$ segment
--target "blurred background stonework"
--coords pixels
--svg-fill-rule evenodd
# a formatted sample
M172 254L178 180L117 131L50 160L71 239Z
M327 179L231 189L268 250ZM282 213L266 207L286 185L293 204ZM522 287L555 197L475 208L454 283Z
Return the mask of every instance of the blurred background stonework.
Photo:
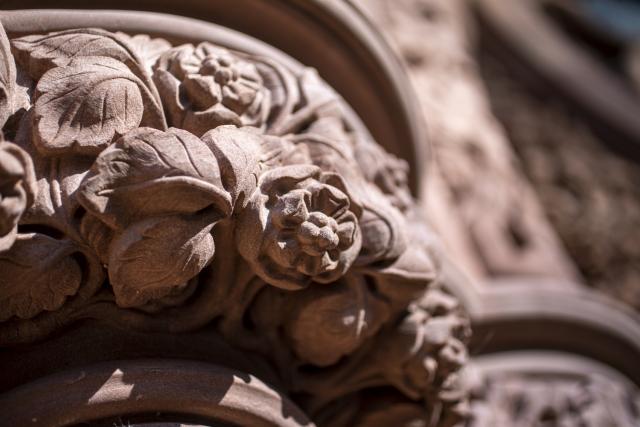
M640 398L635 388L591 360L584 362L577 354L512 352L534 346L569 349L572 335L584 345L580 352L595 354L590 348L607 348L607 338L544 324L544 307L554 305L553 292L582 294L588 288L624 304L611 307L614 313L640 307L640 108L639 78L640 2L629 0L357 0L358 4L379 28L403 62L419 99L430 137L429 178L425 190L429 213L450 255L479 290L502 291L511 284L516 291L510 298L496 298L487 310L509 313L512 307L538 306L530 323L513 317L504 328L476 328L471 353L477 355L469 370L472 397L470 427L590 426L636 426L640 419ZM558 303L566 313L583 313L582 322L609 323L599 308L589 314L576 300ZM624 350L611 348L602 361L625 356ZM502 346L488 344L503 333ZM622 329L610 323L618 334Z
M627 98L636 98L638 85L638 50L636 41L640 25L633 26L633 12L640 10L640 4L632 1L604 2L563 0L514 2L452 0L360 0L356 1L403 59L422 107L427 124L435 167L431 167L428 194L432 218L452 256L472 279L487 283L525 277L550 278L566 287L578 283L592 287L640 309L640 171L632 138L599 129L606 118L589 116L589 108L544 80L544 67L536 68L538 57L517 45L519 34L514 34L515 52L525 58L515 61L503 48L505 32L496 37L492 26L491 3L499 6L515 28L518 24L520 4L535 4L535 14L546 17L544 23L572 42L570 50L595 59L612 85L621 88ZM581 74L578 66L573 78L587 85L601 82L588 74ZM616 88L602 87L602 94L616 103ZM563 50L550 43L545 51L563 56ZM543 35L529 34L544 44ZM613 150L621 145L632 150Z

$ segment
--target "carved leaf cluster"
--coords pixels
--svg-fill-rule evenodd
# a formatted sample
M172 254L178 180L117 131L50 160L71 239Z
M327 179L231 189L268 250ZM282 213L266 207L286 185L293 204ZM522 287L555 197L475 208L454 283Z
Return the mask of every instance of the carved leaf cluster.
M166 132L148 128L139 128L123 137L99 155L78 191L78 199L88 212L113 230L115 237L107 247L100 242L95 245L107 252L102 254L107 263L110 281L119 305L125 307L141 306L153 299L161 298L183 287L210 262L214 253L214 242L209 232L215 223L231 213L231 196L223 188L216 158L203 141L186 131L173 128ZM106 231L98 231L97 239Z
M68 297L72 296L77 292L82 280L82 270L76 259L71 256L75 249L73 243L68 241L60 241L38 233L19 235L11 250L6 252L0 252L0 269L2 273L0 303L6 309L0 310L0 321L5 321L14 316L23 319L32 318L44 310L51 311L59 309Z
M99 155L86 178L78 195L80 201L88 211L100 218L104 223L115 229L120 229L146 217L182 213L187 214L201 211L211 206L220 212L221 216L229 215L231 210L230 196L222 187L220 172L215 157L203 141L186 131L174 129L164 132L149 128L139 128L123 137Z
M44 155L58 155L70 152L81 154L97 154L115 138L141 125L164 127L164 121L143 68L133 50L124 40L113 34L100 30L70 30L41 36L28 36L14 40L12 44L18 62L26 68L31 77L36 79L34 143Z
M637 425L637 420L640 409L640 397L637 390L593 372L586 372L580 375L574 373L561 375L555 372L546 371L538 366L533 366L529 370L485 373L477 368L476 379L473 383L473 417L468 424L472 427L527 427L531 425L543 425L549 420L553 420L559 425L587 427L605 426L630 427Z

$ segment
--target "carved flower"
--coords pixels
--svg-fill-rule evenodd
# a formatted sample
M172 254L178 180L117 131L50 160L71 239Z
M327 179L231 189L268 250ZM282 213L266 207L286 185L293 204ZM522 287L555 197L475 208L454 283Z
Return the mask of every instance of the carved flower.
M258 275L272 285L286 289L304 288L313 281L323 283L333 282L344 274L356 258L361 246L361 237L357 219L360 215L360 208L351 198L341 177L333 173L323 173L318 167L310 165L293 165L272 169L263 175L246 208L241 215L238 230L238 245L240 253L252 266Z
M318 132L323 134L305 133L285 138L292 141L298 153L304 153L309 157L307 161L327 171L331 171L340 175L349 183L352 194L356 196L362 208L362 214L359 221L362 238L362 245L356 265L361 266L394 262L405 250L407 245L406 222L401 210L395 206L395 199L404 208L412 205L411 195L403 196L399 190L396 194L393 187L385 188L376 184L376 176L381 175L386 176L384 172L391 166L385 151L371 143L361 145L372 146L362 148L355 152L351 150L351 145L344 135L340 137L340 123L329 121L322 123L320 121L309 127L309 131ZM331 135L332 130L337 131L335 135Z
M0 141L0 251L4 251L12 246L16 238L18 221L26 209L33 203L37 189L32 161L28 154L16 145L5 141Z
M163 99L170 123L174 126L184 128L199 136L209 130L221 125L232 124L237 126L244 125L260 127L265 121L269 112L270 96L255 65L240 58L227 50L208 43L202 43L196 47L192 45L184 45L170 50L162 55L155 66L154 77Z

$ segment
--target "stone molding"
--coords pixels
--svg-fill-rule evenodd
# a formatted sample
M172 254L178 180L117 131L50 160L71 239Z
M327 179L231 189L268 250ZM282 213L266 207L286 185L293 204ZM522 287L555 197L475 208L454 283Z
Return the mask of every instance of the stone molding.
M19 388L12 393L0 397L0 405L3 409L3 425L73 425L88 423L103 425L113 425L124 414L132 412L138 414L146 412L155 413L161 408L167 415L156 420L168 422L184 420L179 414L189 413L193 422L215 420L226 425L250 425L291 427L313 425L300 410L284 395L253 376L210 364L185 360L137 360L104 363L85 368L77 368L43 378L35 382ZM64 389L64 393L51 393L51 389ZM247 405L247 402L260 402L260 405Z

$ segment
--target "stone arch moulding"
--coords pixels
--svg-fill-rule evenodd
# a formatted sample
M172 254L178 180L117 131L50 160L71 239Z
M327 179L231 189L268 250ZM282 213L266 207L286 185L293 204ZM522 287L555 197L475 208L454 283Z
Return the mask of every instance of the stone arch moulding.
M314 426L304 414L286 397L253 376L214 365L186 360L143 360L111 362L76 368L49 376L19 388L11 394L0 397L0 405L3 409L3 424L17 426L37 424L43 420L49 425L113 425L113 421L124 415L153 414L161 411L179 419L185 416L194 421L212 422L216 425L240 425L289 427L298 426ZM65 390L61 393L52 393L51 390Z
M464 384L471 392L470 427L530 426L548 420L589 426L612 425L628 427L636 425L640 416L640 332L638 315L627 306L574 283L562 283L557 280L521 277L495 280L489 285L468 282L451 263L445 262L444 275L453 275L458 279L444 280L468 312L474 334L469 346L472 358L464 373Z
M605 364L619 371L633 383L640 385L640 367L637 362L640 357L640 339L639 316L630 308L619 302L571 282L547 278L523 277L496 279L488 285L469 281L451 261L443 261L443 276L452 276L446 282L450 284L449 290L458 297L470 316L474 333L471 344L471 352L478 355L523 349L557 351L577 354Z

